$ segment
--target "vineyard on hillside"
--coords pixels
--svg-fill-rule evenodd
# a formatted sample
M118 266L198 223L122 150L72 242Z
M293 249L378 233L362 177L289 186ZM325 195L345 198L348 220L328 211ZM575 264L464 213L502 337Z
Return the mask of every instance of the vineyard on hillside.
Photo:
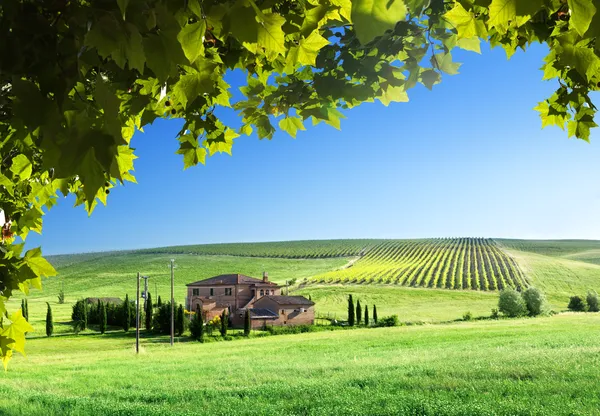
M249 257L263 257L299 259L303 258L310 259L317 258L350 257L365 255L370 249L379 245L386 240L364 239L349 239L347 240L314 240L252 243L230 243L176 246L139 250L135 253L156 254L186 254L209 255L225 255Z
M309 281L321 283L380 283L435 288L485 290L483 291L501 290L507 287L522 288L528 286L528 281L513 258L506 253L491 239L475 238L458 238L452 239L404 240L388 240L368 249L362 257L345 268L315 276Z

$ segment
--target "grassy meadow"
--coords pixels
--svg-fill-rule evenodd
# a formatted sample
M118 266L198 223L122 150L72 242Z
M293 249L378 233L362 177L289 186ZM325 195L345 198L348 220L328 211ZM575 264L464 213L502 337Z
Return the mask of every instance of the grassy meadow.
M599 415L600 407L597 385L600 362L600 314L567 314L550 317L372 329L360 329L278 336L214 343L178 342L172 349L165 338L143 339L141 355L135 357L132 335L85 335L29 340L29 358L15 357L8 372L0 375L0 415L196 415L437 415Z

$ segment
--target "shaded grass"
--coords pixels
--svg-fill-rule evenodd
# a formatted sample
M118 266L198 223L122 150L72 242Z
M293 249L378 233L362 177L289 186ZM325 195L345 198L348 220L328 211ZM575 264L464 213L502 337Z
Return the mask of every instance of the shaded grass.
M213 344L179 343L173 348L163 344L143 343L143 353L135 357L132 339L94 336L31 340L28 347L33 352L28 359L15 357L8 373L0 375L0 415L43 415L169 415L200 414L223 415L483 415L599 415L600 397L597 393L597 369L600 364L600 335L597 330L599 314L566 314L548 318L460 323L443 325L342 331L271 337Z

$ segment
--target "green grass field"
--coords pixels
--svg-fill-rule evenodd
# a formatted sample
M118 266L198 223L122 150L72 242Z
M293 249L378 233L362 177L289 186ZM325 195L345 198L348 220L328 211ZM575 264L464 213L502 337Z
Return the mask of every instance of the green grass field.
M114 335L89 335L29 340L29 358L17 357L12 361L10 371L0 375L0 414L8 415L237 415L599 415L600 403L597 387L600 352L599 314L563 314L546 318L490 321L375 329L363 329L281 336L213 343L179 342L171 349L164 338L143 339L141 355L135 357L132 336Z

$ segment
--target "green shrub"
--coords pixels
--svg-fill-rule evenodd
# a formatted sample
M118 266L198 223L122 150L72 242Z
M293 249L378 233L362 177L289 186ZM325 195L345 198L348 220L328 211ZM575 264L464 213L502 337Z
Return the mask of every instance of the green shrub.
M568 309L574 311L585 311L587 310L587 306L584 299L582 297L578 296L571 296L570 299L568 306Z
M160 304L162 305L158 307L156 312L153 317L153 332L161 334L169 335L171 330L171 306L170 302Z
M522 296L524 301L525 301L526 307L530 316L536 316L546 312L547 306L546 299L544 295L538 288L530 287L523 292Z
M499 319L499 312L497 308L493 308L491 312L491 316L489 316L493 319Z
M78 332L86 329L88 324L88 309L86 305L87 301L80 299L74 304L72 308L72 319L75 331Z
M588 310L591 312L600 312L598 293L592 290L587 292L586 301L588 306Z
M525 315L527 312L527 308L525 302L519 292L511 288L508 288L501 291L499 296L498 307L499 311L509 317L516 317Z
M389 327L398 326L399 324L399 319L397 315L390 315L392 316L383 317L379 319L375 325L377 327Z
M472 312L468 311L463 314L463 321L471 321L473 318Z

